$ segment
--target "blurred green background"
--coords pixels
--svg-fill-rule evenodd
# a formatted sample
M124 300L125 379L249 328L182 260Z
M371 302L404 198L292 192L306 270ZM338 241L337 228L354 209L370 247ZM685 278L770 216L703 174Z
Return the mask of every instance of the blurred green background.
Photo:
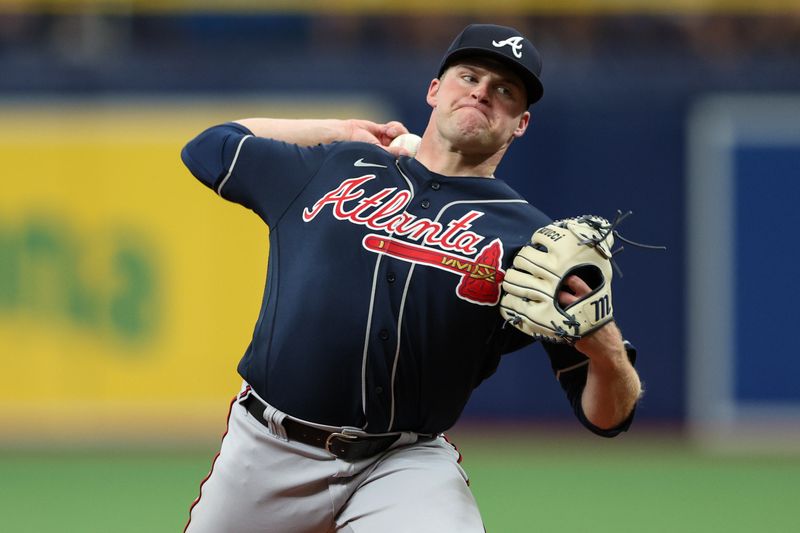
M576 532L788 532L797 530L797 481L800 477L800 460L795 456L777 454L719 455L700 452L668 433L623 436L615 442L576 434L553 435L552 428L541 428L548 438L539 437L534 429L493 430L466 428L453 431L450 436L458 446L489 532L526 533L545 531ZM72 450L4 451L0 456L0 510L3 531L29 533L49 531L69 533L134 532L166 532L182 530L188 517L188 508L198 492L199 483L208 471L216 445L168 449L92 448Z

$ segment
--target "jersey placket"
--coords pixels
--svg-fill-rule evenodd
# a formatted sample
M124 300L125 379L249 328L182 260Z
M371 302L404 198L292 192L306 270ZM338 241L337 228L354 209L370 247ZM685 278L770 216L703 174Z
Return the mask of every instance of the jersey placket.
M395 400L395 381L401 346L400 345L403 312L413 264L410 268L388 255L379 254L375 264L370 305L370 315L365 337L362 392L364 414L367 421L364 429L374 432L392 431L396 409ZM396 169L389 170L400 183L406 185L411 194L411 199L409 205L413 205L415 188L408 176L397 165Z
M400 362L403 316L413 274L418 265L408 259L395 259L387 248L387 254L376 266L376 283L385 285L386 292L379 290L373 290L372 312L373 334L367 339L371 346L368 352L366 379L364 384L366 413L368 421L368 426L371 431L393 431L398 407L396 403L397 371ZM441 182L433 181L422 186L416 181L420 197L413 197L404 211L418 219L431 219L431 213L436 213L444 202L435 200L435 192L441 190ZM414 191L413 181L398 167L399 172ZM382 293L392 300L381 305L379 298ZM381 314L383 309L392 309L391 313ZM399 275L401 271L406 275ZM403 241L408 239L397 238Z

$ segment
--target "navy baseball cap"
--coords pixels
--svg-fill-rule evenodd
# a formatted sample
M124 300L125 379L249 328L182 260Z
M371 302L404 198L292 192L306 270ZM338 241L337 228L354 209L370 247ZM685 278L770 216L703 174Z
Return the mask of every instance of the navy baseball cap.
M488 24L473 24L466 27L454 40L447 51L441 63L437 77L441 77L442 73L456 60L472 56L487 56L501 61L509 66L521 79L526 87L529 106L538 101L543 95L543 86L539 77L541 73L542 63L540 54L531 42L523 36L515 28Z

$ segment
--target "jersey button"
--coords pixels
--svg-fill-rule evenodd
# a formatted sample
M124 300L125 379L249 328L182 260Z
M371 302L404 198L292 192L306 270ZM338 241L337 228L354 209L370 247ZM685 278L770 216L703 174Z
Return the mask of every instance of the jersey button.
M392 283L396 281L396 277L395 273L391 272L389 272L386 278L389 283Z
M423 209L428 209L430 206L430 202L427 200L422 200L420 204Z
M383 388L380 386L376 386L374 390L376 394L380 394L379 395L383 393Z
M384 341L389 339L389 334L388 330L384 329L381 329L379 333L379 338Z
M431 189L435 190L435 191L440 189L441 186L439 182L435 182L435 181L430 184Z

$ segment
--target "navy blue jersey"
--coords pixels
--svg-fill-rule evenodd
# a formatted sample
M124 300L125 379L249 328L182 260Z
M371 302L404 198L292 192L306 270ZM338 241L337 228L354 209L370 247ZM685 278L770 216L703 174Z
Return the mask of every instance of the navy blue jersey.
M307 147L256 137L239 124L227 124L208 129L183 148L182 159L194 175L224 198L252 209L271 228L266 288L253 337L237 370L264 400L295 417L323 424L360 427L370 432L411 431L434 433L449 429L459 417L473 389L496 369L500 356L532 342L513 327L505 327L496 307L505 270L534 230L551 221L501 180L472 177L448 177L431 172L413 158L395 157L379 147L364 143L344 142ZM595 431L582 415L579 399L585 378L585 357L567 346L548 350L554 368L580 420Z

